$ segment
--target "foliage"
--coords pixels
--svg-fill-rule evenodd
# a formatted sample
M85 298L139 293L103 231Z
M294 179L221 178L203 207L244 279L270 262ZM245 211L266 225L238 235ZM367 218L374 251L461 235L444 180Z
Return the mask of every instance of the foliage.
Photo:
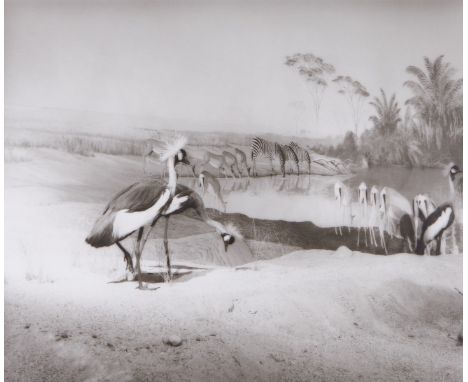
M375 109L376 113L369 118L373 123L375 129L379 131L381 135L387 136L388 135L394 133L397 128L399 122L401 122L400 113L400 109L396 100L396 96L397 95L393 94L388 102L387 97L383 89L380 89L381 95L381 99L374 97L374 100L370 103Z
M349 76L340 76L342 75L336 77L333 81L338 87L338 93L344 95L346 100L351 107L352 115L355 131L356 136L358 136L358 131L360 119L360 116L364 99L368 97L369 93L365 87L358 81L353 79Z
M454 145L458 146L462 144L463 113L462 96L462 88L463 82L462 78L454 78L455 70L450 63L444 62L444 56L440 55L433 61L424 56L424 69L414 66L408 66L406 71L416 79L406 81L403 85L412 91L413 95L405 103L415 111L415 120L414 127L418 130L417 134L424 140L428 149L447 149Z
M368 161L370 166L377 165L388 165L392 164L397 165L404 164L409 167L420 166L422 162L423 155L418 140L413 136L409 130L401 127L397 127L392 134L383 135L380 129L374 128L367 130L362 134L361 139L360 151L365 156Z
M336 71L333 65L324 61L323 58L316 56L311 53L301 54L303 53L298 53L291 56L287 56L285 63L287 66L294 67L298 70L299 75L305 78L307 87L312 97L314 105L314 112L317 125L318 123L321 103L323 99L324 93L328 86L327 77Z

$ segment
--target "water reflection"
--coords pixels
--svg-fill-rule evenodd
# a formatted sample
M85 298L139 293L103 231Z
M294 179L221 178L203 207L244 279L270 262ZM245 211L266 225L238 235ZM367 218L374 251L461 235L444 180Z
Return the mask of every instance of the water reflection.
M439 203L445 201L448 194L448 179L444 177L440 170L412 169L400 168L396 167L373 169L351 175L328 176L316 175L303 175L271 176L251 178L231 179L219 178L228 212L240 212L252 217L293 221L311 221L320 226L332 226L340 224L340 217L333 195L335 181L340 180L350 187L357 207L357 188L361 181L366 182L369 188L374 185L380 188L386 186L394 188L400 192L410 200L418 193L424 192L429 194ZM219 205L215 196L208 191L203 198L207 207L219 209ZM181 178L180 182L201 193L197 180L193 178Z

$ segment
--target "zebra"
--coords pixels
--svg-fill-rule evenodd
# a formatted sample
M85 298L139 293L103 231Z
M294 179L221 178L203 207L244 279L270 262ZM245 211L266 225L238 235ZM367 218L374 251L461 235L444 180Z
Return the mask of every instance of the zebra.
M291 141L289 145L295 152L297 156L299 162L305 162L308 166L308 173L310 176L311 170L311 159L309 154L308 151L303 148L293 141Z
M264 139L260 137L256 137L252 139L251 148L252 172L253 177L254 176L258 175L256 171L256 159L260 156L264 156L270 159L272 171L271 175L273 175L274 170L273 165L273 158L277 156L280 162L280 166L281 172L283 177L285 177L285 155L281 147L278 143L269 141Z
M299 161L295 151L294 150L290 145L281 145L281 147L283 151L286 163L290 161L294 163L293 164L295 163L297 172L297 175L299 175Z

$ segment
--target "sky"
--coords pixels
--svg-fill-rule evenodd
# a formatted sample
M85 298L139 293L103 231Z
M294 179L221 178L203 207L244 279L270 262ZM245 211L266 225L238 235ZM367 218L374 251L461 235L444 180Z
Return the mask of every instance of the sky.
M303 79L292 69L284 65L285 57L298 52L318 55L335 66L336 74L349 75L358 80L375 96L381 87L389 94L396 93L400 104L411 94L401 85L409 78L404 69L409 65L422 66L424 55L432 59L443 53L462 77L462 1L446 0L434 1L399 0L237 1L145 1L7 0L5 4L5 103L7 107L52 108L159 117L168 121L177 121L183 129L232 130L240 132L270 132L284 134L304 130L314 137L340 135L352 129L351 109L333 86L328 87L323 99L318 126L314 121L312 98ZM362 115L361 131L369 126L368 118L373 109L366 103Z

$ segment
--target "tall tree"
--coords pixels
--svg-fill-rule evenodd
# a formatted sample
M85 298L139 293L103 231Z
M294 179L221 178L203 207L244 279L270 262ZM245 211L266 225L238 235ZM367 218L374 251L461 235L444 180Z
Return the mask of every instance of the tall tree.
M389 102L383 89L380 89L381 94L381 98L375 97L370 103L375 109L375 115L370 116L369 118L373 123L376 130L380 132L381 135L387 135L391 134L395 132L399 122L401 122L400 113L400 109L396 100L395 93L391 96Z
M336 77L333 81L337 84L338 88L338 93L343 94L351 109L352 116L355 132L356 137L358 137L359 126L364 99L368 97L369 93L365 87L358 81L353 79L349 76L340 76L342 75Z
M328 86L327 78L335 72L335 69L333 65L324 61L321 57L316 56L311 53L301 54L303 53L298 53L291 56L287 56L285 63L288 66L296 68L300 76L301 76L305 79L305 83L310 94L311 95L314 107L315 127L318 127L319 121L320 110L325 91Z
M408 74L413 75L415 79L404 82L404 85L412 91L413 95L405 103L414 109L416 118L422 122L422 126L433 146L439 149L444 145L461 144L462 139L463 119L462 90L463 81L462 78L455 78L455 70L450 63L444 61L444 56L440 55L433 61L424 56L424 68L420 68L415 66L408 66L406 70Z

